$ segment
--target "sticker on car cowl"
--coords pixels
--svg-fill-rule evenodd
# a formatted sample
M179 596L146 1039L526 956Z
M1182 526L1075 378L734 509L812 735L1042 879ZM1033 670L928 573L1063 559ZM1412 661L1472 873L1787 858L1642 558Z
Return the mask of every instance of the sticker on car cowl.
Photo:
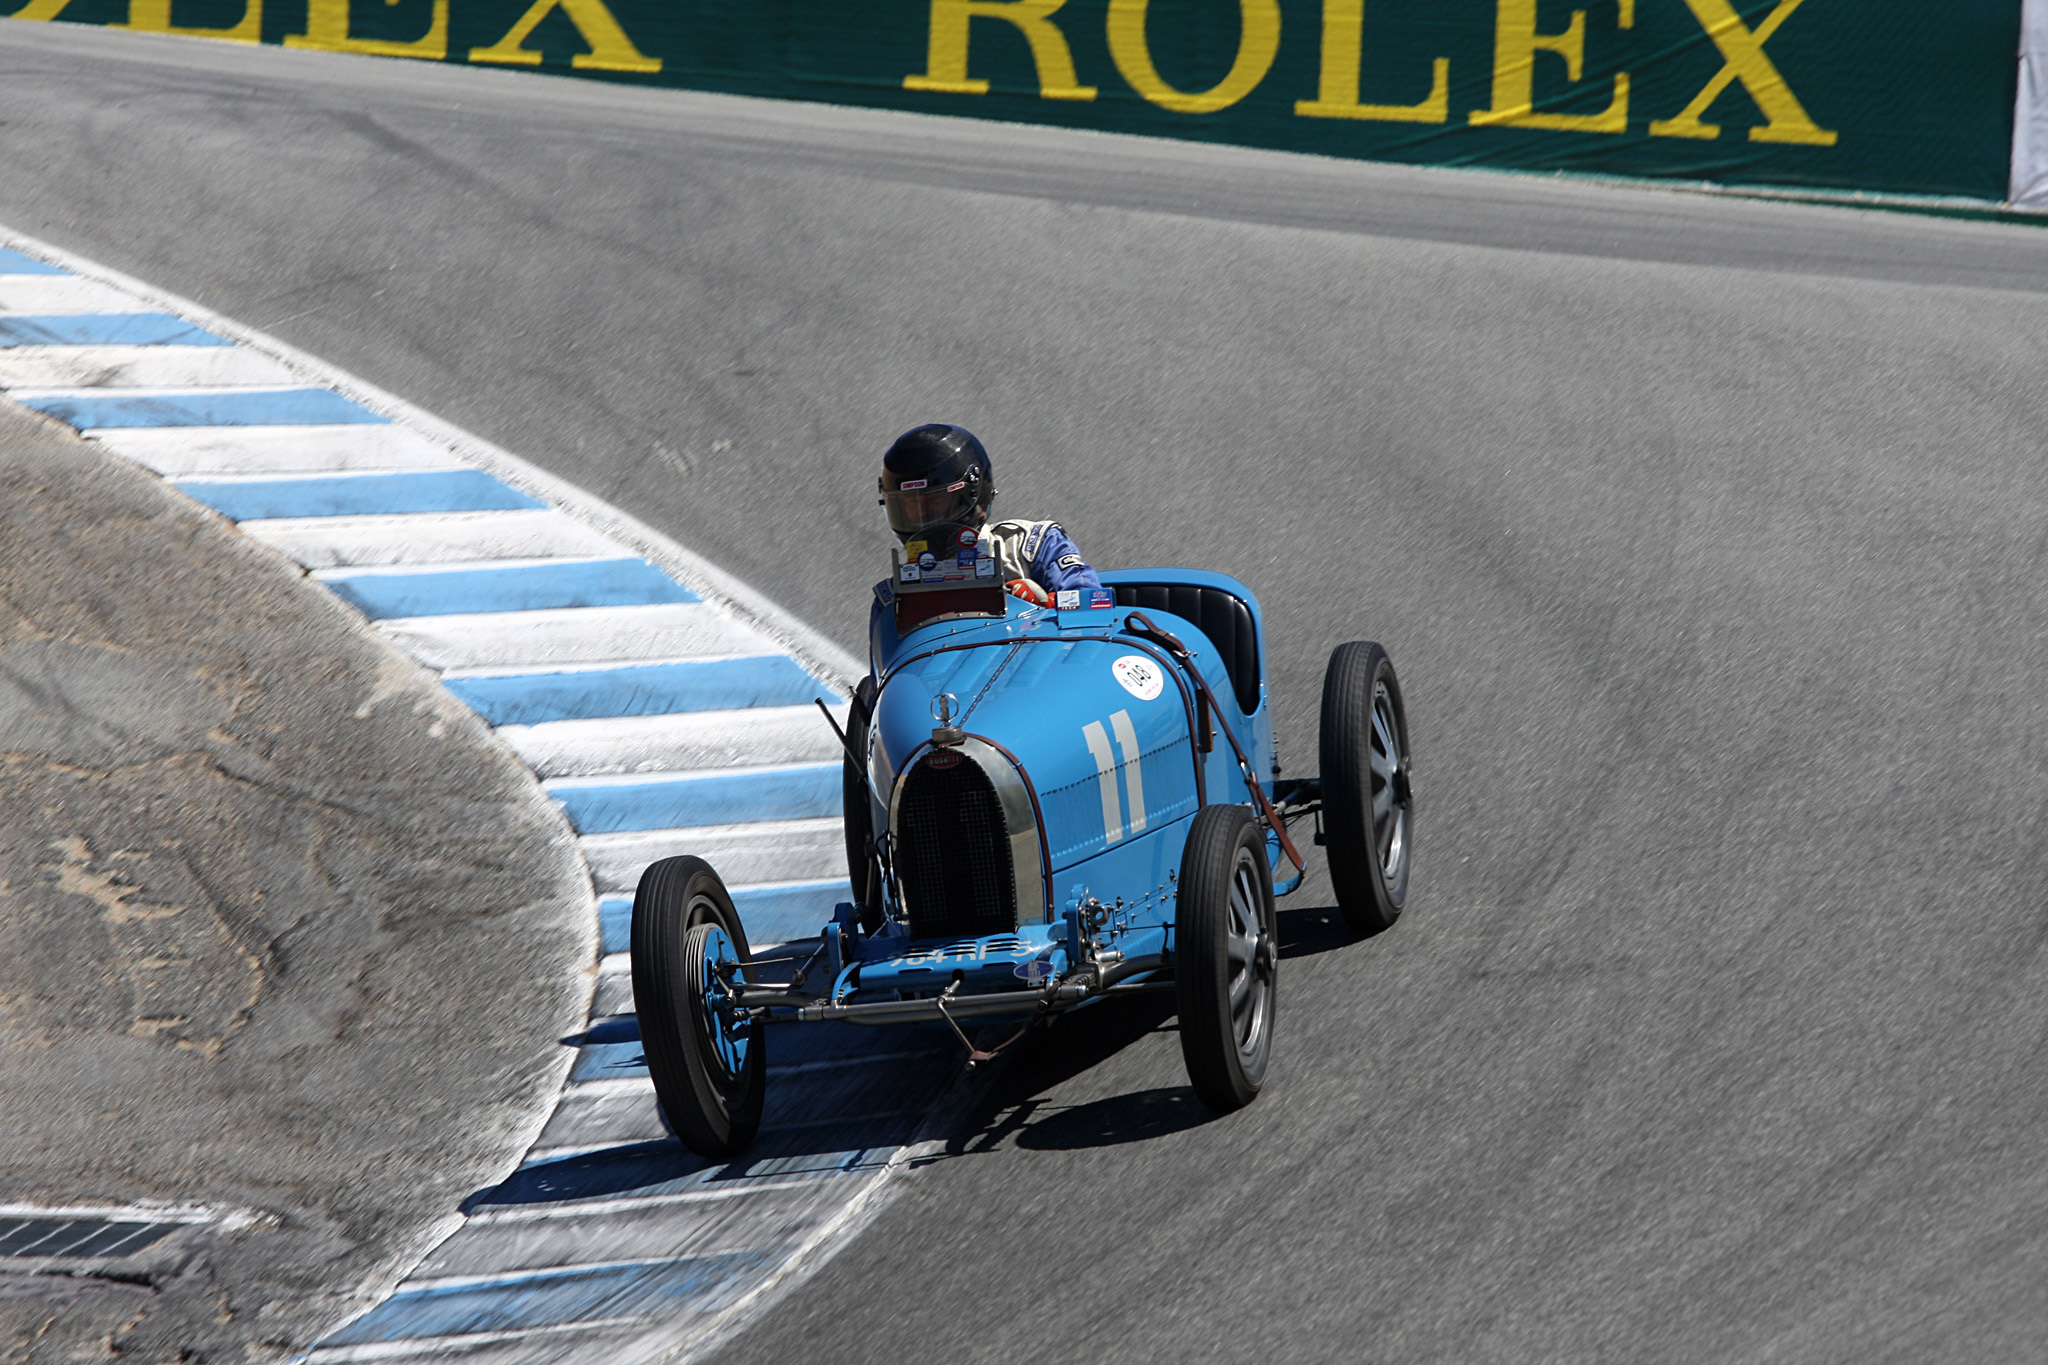
M1149 701L1160 697L1164 684L1164 675L1158 664L1146 656L1128 655L1113 660L1111 667L1117 682L1129 693L1140 700Z

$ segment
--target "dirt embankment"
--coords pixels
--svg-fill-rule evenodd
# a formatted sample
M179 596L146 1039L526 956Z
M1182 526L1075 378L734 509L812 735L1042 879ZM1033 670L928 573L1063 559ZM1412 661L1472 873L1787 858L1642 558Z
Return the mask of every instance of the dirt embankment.
M0 1204L74 1206L166 1201L245 1215L179 1231L137 1257L55 1264L0 1256L0 1359L244 1360L282 1357L361 1303L360 1293L406 1268L469 1193L504 1173L538 1125L566 1063L556 1038L580 1025L594 949L587 883L566 826L522 767L424 673L385 648L337 600L153 478L0 402L0 1077Z

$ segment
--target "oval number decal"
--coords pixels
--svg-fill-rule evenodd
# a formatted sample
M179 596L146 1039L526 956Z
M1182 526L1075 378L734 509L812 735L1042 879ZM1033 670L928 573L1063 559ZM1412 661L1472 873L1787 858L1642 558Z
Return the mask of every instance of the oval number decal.
M1112 661L1112 671L1119 684L1129 693L1140 700L1151 701L1160 696L1164 685L1163 672L1156 662L1144 656L1128 655Z

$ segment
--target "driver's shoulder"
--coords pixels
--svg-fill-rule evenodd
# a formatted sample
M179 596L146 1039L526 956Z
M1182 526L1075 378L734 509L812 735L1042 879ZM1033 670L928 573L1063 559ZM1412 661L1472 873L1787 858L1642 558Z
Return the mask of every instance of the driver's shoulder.
M1027 555L1034 553L1049 531L1059 529L1056 521L1012 518L990 523L986 529L991 538L1021 545Z

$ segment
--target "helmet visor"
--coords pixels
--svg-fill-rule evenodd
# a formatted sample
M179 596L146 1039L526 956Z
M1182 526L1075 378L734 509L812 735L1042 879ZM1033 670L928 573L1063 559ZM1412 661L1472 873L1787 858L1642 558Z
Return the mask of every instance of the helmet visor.
M976 491L966 480L944 487L930 488L922 487L885 491L883 498L892 530L901 538L907 539L934 528L944 526L971 526L978 523Z

